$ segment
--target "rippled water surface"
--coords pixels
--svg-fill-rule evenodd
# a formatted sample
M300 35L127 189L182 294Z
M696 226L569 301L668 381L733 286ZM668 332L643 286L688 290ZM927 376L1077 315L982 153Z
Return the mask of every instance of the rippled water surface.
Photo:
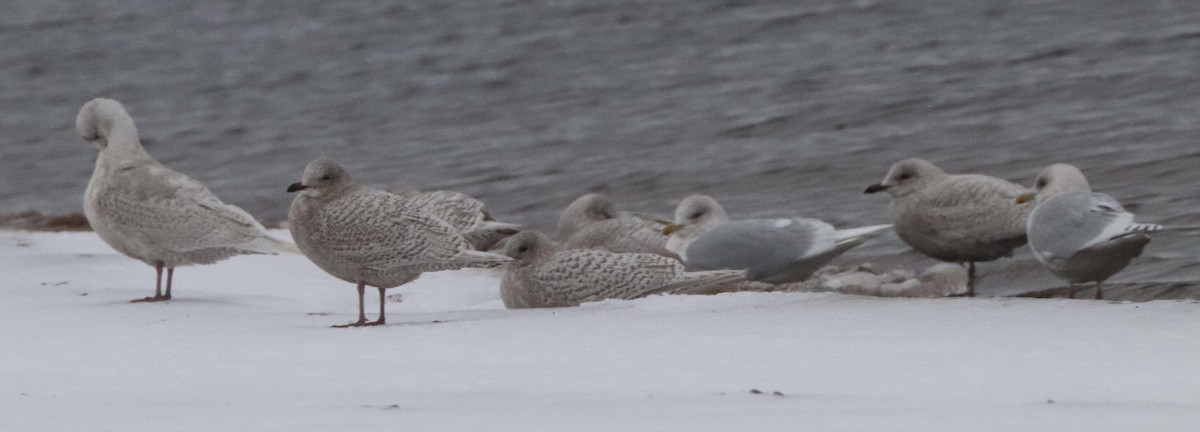
M886 198L861 194L896 160L914 155L930 159L952 172L980 172L1028 184L1041 167L1053 162L1073 162L1089 175L1096 189L1113 195L1148 222L1200 225L1200 1L888 1L880 0L609 2L586 1L366 2L338 1L252 2L86 2L50 1L7 3L0 17L0 211L78 212L95 155L72 130L80 104L97 95L121 99L135 117L148 151L164 163L207 183L218 195L264 219L284 218L291 197L283 192L311 158L326 154L343 162L359 181L380 187L400 185L463 191L483 199L498 217L548 230L564 205L587 191L608 192L628 209L667 214L681 197L697 191L718 197L734 217L807 215L845 226L886 222ZM1162 236L1114 282L1199 280L1197 235ZM1060 286L1022 250L1017 259L984 264L983 292L1000 293ZM844 264L860 258L916 268L931 264L892 237L860 248Z

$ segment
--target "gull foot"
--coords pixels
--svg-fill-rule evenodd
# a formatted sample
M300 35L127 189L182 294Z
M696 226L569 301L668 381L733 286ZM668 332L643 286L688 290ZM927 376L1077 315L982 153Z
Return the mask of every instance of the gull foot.
M154 302L161 302L170 300L170 297L164 296L156 296L152 297L147 297L140 299L131 300L130 303Z

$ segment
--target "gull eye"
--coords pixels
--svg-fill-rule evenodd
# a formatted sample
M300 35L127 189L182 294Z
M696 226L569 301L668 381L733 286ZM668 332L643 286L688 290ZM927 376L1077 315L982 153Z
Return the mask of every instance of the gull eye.
M519 246L517 250L518 253L524 253L528 251L528 247L526 246Z
M903 181L912 178L912 174L907 172L903 172L905 173L902 173L897 176L897 180Z
M1039 178L1036 184L1036 188L1041 189L1046 187L1048 183L1047 180L1043 179L1044 178Z
M328 174L324 175L319 179L322 181L327 181L331 180L331 176Z
M692 213L690 216L691 219L697 219L701 217L705 213L699 211Z

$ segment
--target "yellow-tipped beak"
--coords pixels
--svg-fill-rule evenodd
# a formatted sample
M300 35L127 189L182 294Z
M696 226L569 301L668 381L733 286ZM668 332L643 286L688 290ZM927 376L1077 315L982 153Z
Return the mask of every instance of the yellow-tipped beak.
M1026 192L1017 196L1015 200L1016 204L1023 204L1035 200L1037 194L1033 192Z
M668 236L682 228L682 226L677 224L672 223L665 226L662 230L662 235Z

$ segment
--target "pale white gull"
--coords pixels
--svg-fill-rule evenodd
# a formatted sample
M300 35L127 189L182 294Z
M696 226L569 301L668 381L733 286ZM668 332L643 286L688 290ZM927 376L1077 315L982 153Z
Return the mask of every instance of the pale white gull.
M297 252L295 246L271 237L255 219L238 207L223 203L202 184L157 162L142 147L133 120L120 103L110 99L94 99L83 105L76 119L76 128L81 137L100 150L94 171L85 193L85 216L99 237L120 253L154 266L157 274L155 296L134 301L152 302L170 300L174 269L180 266L209 264L240 254L273 254L284 251ZM162 285L162 270L167 269L165 292Z

